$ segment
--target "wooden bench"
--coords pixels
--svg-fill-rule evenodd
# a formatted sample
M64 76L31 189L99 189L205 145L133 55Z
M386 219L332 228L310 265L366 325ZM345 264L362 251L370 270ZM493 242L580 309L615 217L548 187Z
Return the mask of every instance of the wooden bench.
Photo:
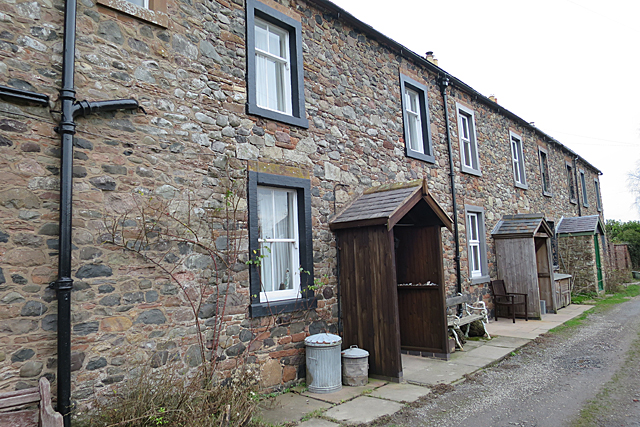
M466 330L464 333L465 337L468 337L470 324L478 320L482 323L484 331L489 339L491 338L486 328L486 323L488 323L488 313L484 301L476 301L471 303L471 296L467 295L459 295L455 297L447 298L446 305L448 309L462 305L462 314L453 314L447 315L447 321L448 327L452 332L457 346L460 350L464 350L457 333L456 329L462 331L462 326L467 326Z
M0 394L0 426L23 427L63 427L63 418L61 414L54 411L51 405L50 383L46 378L42 377L39 382L39 387L32 388ZM35 404L39 404L39 408L28 408Z

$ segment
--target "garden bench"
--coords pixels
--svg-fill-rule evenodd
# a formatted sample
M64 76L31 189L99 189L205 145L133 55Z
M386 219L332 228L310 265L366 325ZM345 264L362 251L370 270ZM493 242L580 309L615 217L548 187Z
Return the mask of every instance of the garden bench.
M0 394L0 426L25 427L63 427L63 418L61 414L54 411L51 405L51 399L50 386L49 382L46 378L42 377L39 382L39 387L4 393ZM29 408L35 404L39 404L39 408Z
M488 313L484 301L477 301L470 304L470 296L459 295L446 300L447 309L449 309L462 304L462 312L459 314L453 314L447 315L447 321L448 327L452 332L457 345L460 350L464 350L456 329L461 331L463 326L467 327L464 333L465 337L468 337L470 324L476 321L481 321L484 330L488 338L491 338L486 328L486 323L488 323Z

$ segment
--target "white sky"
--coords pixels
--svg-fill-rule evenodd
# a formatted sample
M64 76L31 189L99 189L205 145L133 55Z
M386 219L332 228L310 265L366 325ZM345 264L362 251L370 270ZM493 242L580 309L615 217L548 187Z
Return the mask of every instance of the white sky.
M535 125L576 152L603 172L601 179L605 215L607 219L640 220L640 211L633 205L634 199L627 186L627 176L640 159L640 53L637 48L640 37L640 1L630 0L438 0L331 0L387 36L421 55L430 50L439 61L439 66L486 96L495 95L502 106Z

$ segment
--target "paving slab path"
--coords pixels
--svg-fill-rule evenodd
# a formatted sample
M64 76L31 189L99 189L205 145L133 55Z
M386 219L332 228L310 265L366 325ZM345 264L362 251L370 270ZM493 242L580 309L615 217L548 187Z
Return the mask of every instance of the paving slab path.
M636 297L605 312L591 315L581 327L536 338L515 354L490 367L470 375L466 381L452 385L442 385L440 395L436 392L395 413L374 422L374 426L426 427L430 426L521 427L602 426L640 426L640 297Z

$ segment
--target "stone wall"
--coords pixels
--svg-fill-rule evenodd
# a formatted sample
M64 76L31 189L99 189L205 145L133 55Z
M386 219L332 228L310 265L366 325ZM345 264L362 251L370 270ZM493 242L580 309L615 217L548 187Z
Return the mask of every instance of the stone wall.
M218 348L213 350L223 375L229 375L244 355L261 366L265 388L278 388L304 377L303 337L322 330L336 331L337 315L335 240L327 225L334 214L368 187L426 177L431 194L453 216L443 100L434 71L362 32L310 1L265 2L301 22L304 45L305 99L310 126L307 130L246 114L245 14L243 1L167 1L167 28L85 1L79 1L76 82L78 99L100 100L135 97L148 113L107 113L79 119L75 140L72 328L74 399L87 399L94 390L121 382L132 367L142 362L157 366L172 361L191 368L201 362L187 292L200 286L228 296ZM62 38L62 1L36 0L28 2L7 1L0 5L0 84L48 94L52 100L50 109L0 102L0 282L0 343L0 390L32 386L41 374L55 381L56 301L47 284L56 278L60 139L53 131L58 119ZM254 161L295 168L311 178L314 275L326 281L318 293L317 310L289 315L251 319L248 312L249 293L246 249L231 270L216 276L216 266L200 252L177 245L166 248L177 258L179 279L188 285L185 291L163 271L130 252L109 244L105 224L137 207L133 195L180 205L190 201L205 207L221 207L230 176L243 188L248 162ZM449 100L459 212L463 290L489 301L486 284L470 285L466 246L464 205L484 206L489 275L496 277L495 250L489 233L504 214L543 212L551 220L578 215L578 206L569 201L564 162L573 158L570 152L527 125L504 114L500 107L453 86ZM410 75L427 86L435 164L405 158L399 73ZM475 111L482 177L461 173L455 107L457 100ZM522 135L528 190L514 187L509 138L509 129ZM443 230L445 278L449 295L455 292L454 236ZM537 147L547 148L553 197L542 196ZM224 226L219 218L208 243L218 249ZM598 172L578 158L579 167L586 169L589 195ZM239 205L237 230L246 232L246 201ZM597 213L595 199L581 214ZM141 226L141 218L131 217L130 230ZM205 330L216 323L202 315Z

